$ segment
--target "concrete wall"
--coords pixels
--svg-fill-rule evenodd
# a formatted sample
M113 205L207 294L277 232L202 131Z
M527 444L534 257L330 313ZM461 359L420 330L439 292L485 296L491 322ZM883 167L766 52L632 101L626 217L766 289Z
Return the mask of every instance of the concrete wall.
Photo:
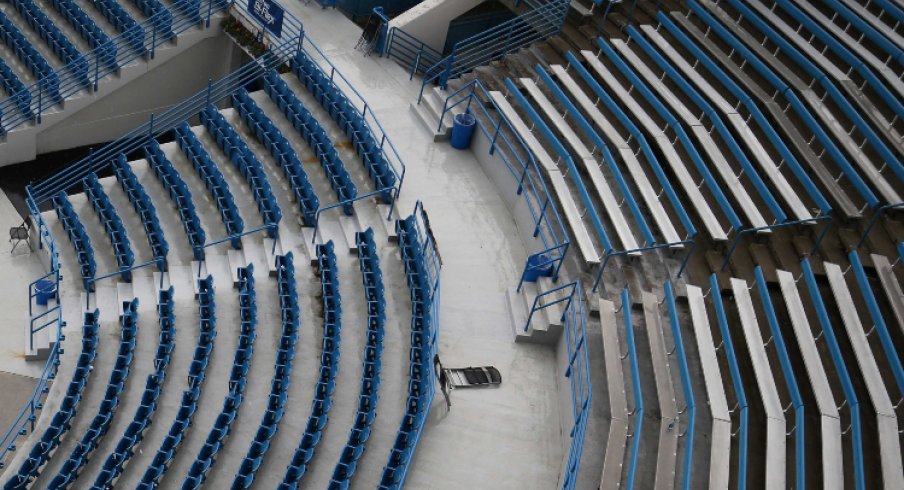
M417 38L435 50L442 52L448 32L450 21L454 19L482 3L485 0L426 0L402 14L389 22L390 28L397 27Z
M204 89L210 79L216 80L231 72L241 52L227 36L222 33L215 37L203 40L164 64L147 71L144 75L104 98L102 102L92 104L70 116L66 120L39 134L37 140L37 154L114 140L133 128L145 123L153 112L158 115L192 95Z

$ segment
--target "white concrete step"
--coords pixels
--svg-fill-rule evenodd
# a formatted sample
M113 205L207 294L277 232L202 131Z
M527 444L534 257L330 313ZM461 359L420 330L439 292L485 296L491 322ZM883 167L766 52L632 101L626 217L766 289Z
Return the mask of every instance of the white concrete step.
M343 215L339 217L339 224L344 238L347 244L350 253L357 253L357 246L355 238L355 233L361 230L357 219L355 216L347 216Z
M317 260L315 244L323 244L322 235L318 233L316 238L316 242L314 242L314 228L310 227L304 227L302 230L302 247L311 265L316 264Z
M116 283L118 314L121 319L124 313L124 305L132 300L136 297L134 293L132 284L128 283Z
M398 243L398 235L395 227L396 222L399 218L398 207L396 206L392 207L392 211L390 215L390 204L377 204L377 211L380 217L380 221L384 231L386 234L390 243ZM389 216L388 220L385 218Z
M267 265L267 268L269 272L269 276L273 277L277 277L276 258L278 256L283 255L282 246L279 239L263 238L263 248Z
M227 259L233 287L238 288L240 283L238 270L247 265L243 250L228 249L227 254Z

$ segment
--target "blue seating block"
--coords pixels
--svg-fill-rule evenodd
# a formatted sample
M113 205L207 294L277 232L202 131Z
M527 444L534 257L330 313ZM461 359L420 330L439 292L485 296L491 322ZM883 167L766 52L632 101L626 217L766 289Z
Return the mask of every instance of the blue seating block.
M144 149L146 160L175 203L181 219L182 224L192 248L195 259L201 261L204 257L203 248L206 241L206 236L193 202L191 193L188 186L163 153L156 140L152 140Z
M127 234L126 230L113 205L98 180L97 175L92 173L85 177L82 182L84 191L95 210L110 239L121 275L122 281L131 282L131 268L134 262L134 257Z
M168 251L168 245L165 239L161 225L154 206L126 159L125 155L121 155L113 161L113 168L119 182L140 218L145 229L150 247L155 258L166 259Z

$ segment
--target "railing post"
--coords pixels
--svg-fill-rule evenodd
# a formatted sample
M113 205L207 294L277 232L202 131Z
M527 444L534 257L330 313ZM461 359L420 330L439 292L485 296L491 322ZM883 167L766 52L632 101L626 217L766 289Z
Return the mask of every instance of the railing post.
M95 56L95 73L93 87L93 92L96 92L98 90L99 74L100 53L96 51Z
M454 60L454 53L449 56L446 66L440 77L439 84L444 90L448 88L448 81L451 77Z
M155 56L156 47L157 29L157 24L159 19L155 16L152 20L152 40L150 50L150 59L153 60Z
M212 14L212 9L213 1L215 0L208 0L208 7L207 16L205 24L205 28L209 28L210 26L210 21Z

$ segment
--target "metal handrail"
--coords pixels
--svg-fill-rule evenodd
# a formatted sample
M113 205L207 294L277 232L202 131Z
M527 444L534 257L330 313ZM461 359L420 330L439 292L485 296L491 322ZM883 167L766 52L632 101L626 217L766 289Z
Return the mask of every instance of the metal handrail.
M198 25L197 21L188 17L182 17L173 21L170 32L159 32L164 16L173 16L169 10L164 10L150 17L139 25L143 42L141 51L134 48L134 41L140 31L130 29L111 39L110 43L104 43L80 56L21 90L9 95L6 99L0 102L0 123L6 133L32 120L31 115L20 112L18 100L27 92L33 104L34 121L39 125L42 121L42 116L65 99L86 89L76 67L86 62L92 67L91 86L90 91L97 92L99 81L109 76L118 75L123 67L139 59L149 60L154 58L157 47L170 42L172 38ZM209 27L211 16L226 8L228 3L222 0L204 0L198 11L206 11L206 17L203 21L205 28ZM50 80L55 77L59 80L57 93L48 93L46 87ZM178 14L181 8L194 0L179 0L172 5L172 9ZM117 53L115 66L111 66L108 54L112 48Z

